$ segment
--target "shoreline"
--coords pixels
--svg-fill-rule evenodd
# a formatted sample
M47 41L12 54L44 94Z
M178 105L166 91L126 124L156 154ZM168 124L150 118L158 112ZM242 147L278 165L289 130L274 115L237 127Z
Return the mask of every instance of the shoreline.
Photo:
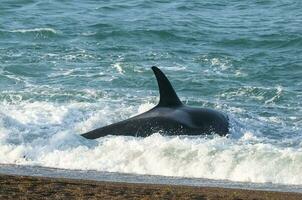
M302 193L268 191L241 189L230 189L217 187L189 186L156 184L134 183L112 182L75 179L30 176L10 175L0 174L0 199L16 199L20 198L25 199L68 199L72 198L79 199L195 199L208 200L212 199L223 200L255 199L288 199L286 200L302 199Z

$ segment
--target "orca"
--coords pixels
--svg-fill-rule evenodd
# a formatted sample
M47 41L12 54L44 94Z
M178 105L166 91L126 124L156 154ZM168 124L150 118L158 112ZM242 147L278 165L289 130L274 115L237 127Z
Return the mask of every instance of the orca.
M120 135L129 136L146 137L157 132L162 133L165 135L194 135L217 134L221 136L226 136L229 131L229 120L227 115L221 112L207 108L198 108L186 106L181 102L168 79L160 69L154 66L153 65L152 69L156 77L159 89L160 97L159 103L155 107L148 111L128 119L90 131L81 135L88 139L94 139L110 135Z

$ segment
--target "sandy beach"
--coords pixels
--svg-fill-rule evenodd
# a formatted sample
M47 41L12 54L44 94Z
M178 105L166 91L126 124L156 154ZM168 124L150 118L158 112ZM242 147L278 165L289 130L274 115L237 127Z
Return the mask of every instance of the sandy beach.
M208 187L200 187L182 186L168 185L146 184L121 183L96 181L80 180L57 178L36 177L24 176L0 175L0 198L3 199L191 199L210 200L215 199L220 200L233 200L248 199L252 200L271 199L277 200L282 199L293 200L302 199L302 194L298 193L293 193L251 190L231 189Z

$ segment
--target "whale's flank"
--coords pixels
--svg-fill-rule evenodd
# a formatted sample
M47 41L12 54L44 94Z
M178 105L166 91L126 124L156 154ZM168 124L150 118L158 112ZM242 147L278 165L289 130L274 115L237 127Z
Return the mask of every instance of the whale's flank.
M96 129L81 135L88 139L94 139L110 135L116 135L139 136L145 137L150 135L153 133L161 131L165 134L170 135L192 135L211 134L215 133L223 136L228 134L229 123L227 115L215 110L204 108L195 108L184 105L180 100L177 95L170 82L163 72L157 67L153 66L152 69L156 77L159 89L160 97L158 105L146 112L131 118L106 126Z

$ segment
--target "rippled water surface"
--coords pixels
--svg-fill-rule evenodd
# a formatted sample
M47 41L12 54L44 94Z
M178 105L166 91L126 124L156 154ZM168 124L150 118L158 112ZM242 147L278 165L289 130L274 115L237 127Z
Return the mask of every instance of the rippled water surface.
M171 176L252 182L302 185L302 22L302 2L293 0L273 1L269 0L233 1L222 0L212 1L110 1L8 0L3 0L0 5L0 163L110 172ZM150 69L153 64L160 67L169 77L181 99L188 105L218 109L228 114L231 119L231 133L229 137L167 137L156 133L148 138L118 137L110 136L93 141L84 140L80 134L98 127L122 120L152 108L159 101L156 81Z

